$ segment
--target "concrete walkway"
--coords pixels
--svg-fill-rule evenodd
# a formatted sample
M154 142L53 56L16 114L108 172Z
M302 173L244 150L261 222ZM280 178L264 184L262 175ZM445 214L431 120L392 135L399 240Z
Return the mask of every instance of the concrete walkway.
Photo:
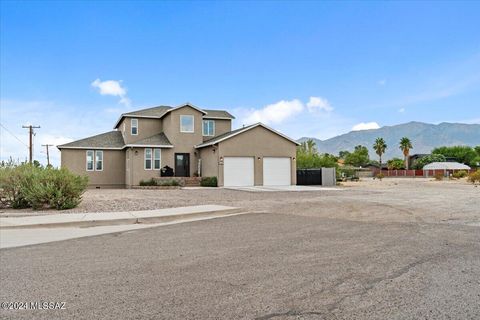
M111 234L123 232L133 232L140 229L151 228L175 224L197 221L228 217L248 213L246 212L226 214L221 214L206 216L199 215L185 219L179 219L169 222L149 224L137 224L117 225L90 227L62 227L52 228L4 229L0 230L0 249L12 248L45 243L88 237L106 234Z
M83 227L106 226L131 224L148 223L163 223L183 219L189 219L195 217L203 217L225 215L241 212L240 208L216 205L202 205L198 206L194 206L143 211L119 212L91 213L67 214L56 214L37 216L15 217L0 217L0 229L11 229L68 227L74 226L77 227Z

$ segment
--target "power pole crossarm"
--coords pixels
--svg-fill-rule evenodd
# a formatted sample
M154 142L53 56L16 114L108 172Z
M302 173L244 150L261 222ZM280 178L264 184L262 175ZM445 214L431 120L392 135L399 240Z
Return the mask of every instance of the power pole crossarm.
M33 141L34 129L39 128L41 127L39 126L27 125L29 126L22 126L22 128L26 128L29 129L29 163L31 164L33 160Z

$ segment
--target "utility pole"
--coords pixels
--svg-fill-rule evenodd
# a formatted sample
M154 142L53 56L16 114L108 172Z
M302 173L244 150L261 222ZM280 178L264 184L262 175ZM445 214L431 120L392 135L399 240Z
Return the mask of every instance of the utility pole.
M50 166L49 155L49 146L54 146L51 144L46 144L41 146L47 147L46 148L47 160L47 164L48 168Z
M22 128L28 128L29 130L29 163L32 164L33 158L33 141L34 129L39 128L41 127L39 126L27 125L29 126L22 126Z

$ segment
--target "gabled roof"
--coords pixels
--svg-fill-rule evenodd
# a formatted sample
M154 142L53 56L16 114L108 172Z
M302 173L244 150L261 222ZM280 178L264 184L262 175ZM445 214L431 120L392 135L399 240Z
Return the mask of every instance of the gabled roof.
M228 112L223 110L214 110L204 109L204 111L208 114L204 115L205 120L206 119L235 119L235 117Z
M173 146L168 139L166 135L163 132L140 140L139 140L126 145L124 146L127 147L162 147L173 148Z
M192 108L197 110L203 114L205 118L216 119L235 119L231 114L224 110L204 110L197 107L189 103L185 103L176 107L164 106L160 106L143 109L129 112L121 114L121 115L115 124L114 129L116 129L124 117L152 118L156 118L160 119L168 113L175 110L188 106Z
M57 146L58 149L87 149L85 148L94 149L117 149L119 150L123 148L125 143L121 131L111 131L86 138L61 145Z
M423 170L469 170L472 169L468 166L464 164L456 162L434 162L429 164L428 164L423 167Z
M195 148L201 148L213 145L231 138L242 133L252 129L260 126L286 139L297 145L299 145L299 143L293 139L292 139L285 135L261 123L258 123L251 125L231 131L213 138L205 141L201 144L195 146Z

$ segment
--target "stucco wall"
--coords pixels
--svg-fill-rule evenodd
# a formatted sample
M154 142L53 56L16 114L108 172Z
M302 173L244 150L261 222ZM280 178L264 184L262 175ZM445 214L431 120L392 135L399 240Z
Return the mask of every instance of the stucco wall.
M207 120L211 120L215 121L215 129L214 136L207 136L203 137L203 141L205 141L211 139L215 136L216 136L232 131L231 128L231 120L215 119L204 119ZM203 135L203 121L202 126L201 130Z
M180 108L169 113L163 118L163 129L170 141L174 146L173 150L164 149L165 151L165 159L167 164L175 170L174 161L174 153L190 153L190 175L192 176L197 170L198 160L197 151L194 146L203 142L202 129L202 113L190 107L186 106L187 107ZM180 132L180 115L194 115L194 133L186 133Z
M80 175L87 175L89 178L89 182L90 186L117 187L125 187L125 152L121 150L103 150L103 171L86 171L86 150L82 149L61 149L61 166L67 168L73 172Z
M293 159L296 157L296 144L276 134L271 131L259 126L219 143L218 148L218 153L219 157L238 156L251 156L255 157L254 170L254 185L263 185L263 157L291 157L291 181L294 186L296 183L296 160ZM220 164L218 177L219 185L223 186L223 164Z
M134 142L154 135L159 133L163 131L162 126L162 119L139 118L135 118L125 117L121 122L118 128L123 134L124 139L126 144L129 144ZM131 135L131 119L138 119L138 135ZM124 125L125 123L125 131L123 131Z
M215 148L217 147L209 146L211 147L207 147L200 149L200 155L202 162L202 169L201 175L204 177L212 177L214 176L218 178L219 174L219 168L218 164L219 160L218 150ZM214 148L216 151L214 152L213 153Z
M152 162L152 170L145 170L144 164L145 148L128 148L126 162L130 164L125 173L125 174L130 176L126 177L127 187L133 185L139 185L141 180L148 180L156 177L160 177L160 170L156 169L153 169L153 159ZM161 149L161 158L160 169L166 165L173 166L168 162L168 158L166 156L166 152L170 149ZM172 159L173 162L173 156Z

